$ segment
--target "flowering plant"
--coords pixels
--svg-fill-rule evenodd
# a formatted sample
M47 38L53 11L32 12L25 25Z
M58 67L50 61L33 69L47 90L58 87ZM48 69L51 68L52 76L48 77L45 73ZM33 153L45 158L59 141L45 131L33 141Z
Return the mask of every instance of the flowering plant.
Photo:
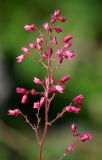
M32 107L36 112L37 123L32 124L29 120L27 116L28 115L23 114L20 109L9 109L8 111L8 115L15 116L22 115L26 121L31 127L34 131L39 144L40 151L39 152L38 160L42 160L42 152L43 146L47 132L48 128L49 127L57 120L63 116L66 112L71 112L75 114L77 114L81 111L83 99L83 95L80 94L73 98L71 103L67 106L62 109L60 113L58 113L54 119L50 120L49 119L49 108L50 110L52 100L54 99L57 93L57 92L62 93L64 93L64 88L65 90L64 84L70 80L70 76L69 75L65 75L62 77L57 81L55 81L54 74L54 72L58 70L60 66L64 61L65 59L70 60L74 58L76 54L75 52L70 50L70 46L72 46L71 39L74 37L70 34L69 34L59 41L58 40L57 36L54 35L54 32L58 33L62 32L62 27L60 26L55 26L55 22L57 21L64 22L67 20L66 19L60 15L60 11L56 9L54 13L51 17L51 19L50 23L47 22L43 24L43 28L45 29L45 33L44 33L35 26L35 24L29 25L25 25L23 30L35 32L36 30L39 34L39 36L36 40L36 42L30 41L28 47L24 46L20 49L25 53L21 55L16 58L18 63L22 62L26 57L30 56L34 56L32 53L33 50L36 50L39 56L38 61L40 61L43 66L47 71L47 74L44 80L40 80L38 77L34 77L33 82L38 85L42 85L43 89L42 93L34 89L26 90L28 89L18 87L15 92L22 95L21 102L23 104L27 103L28 97L29 95L36 96L36 95L40 95L40 100L34 103ZM71 152L79 141L86 142L84 141L91 140L92 138L92 134L90 133L78 133L77 130L77 125L76 123L72 123L71 128L74 139L72 143L68 145L63 154L59 159L60 160L61 160ZM43 133L40 137L39 133L39 129L41 121L40 113L40 109L42 108L42 106L45 111L45 123ZM54 62L54 66L52 65Z

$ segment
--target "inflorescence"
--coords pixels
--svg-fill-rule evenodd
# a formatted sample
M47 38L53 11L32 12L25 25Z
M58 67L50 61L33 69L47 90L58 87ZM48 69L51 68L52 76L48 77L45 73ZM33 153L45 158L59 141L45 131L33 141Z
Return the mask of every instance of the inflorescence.
M33 89L28 90L20 87L16 88L16 92L17 94L21 94L21 104L25 104L27 101L29 97L29 95L36 96L36 95L40 95L40 100L34 103L32 107L34 110L38 110L36 115L37 119L37 123L36 124L32 124L28 119L27 115L23 114L20 109L9 109L8 111L8 115L12 116L16 116L21 115L25 118L26 122L31 126L35 133L39 144L40 146L40 150L38 160L41 160L43 144L45 139L48 127L52 125L56 120L60 118L67 112L71 112L75 114L77 114L81 111L82 107L82 104L84 97L82 94L78 95L72 99L72 102L67 106L63 107L63 108L60 113L57 114L55 118L50 121L49 120L49 108L51 107L51 103L55 96L56 96L57 92L62 93L64 93L65 88L64 84L70 80L70 76L66 74L57 81L54 76L54 72L58 70L60 66L64 61L65 59L70 60L71 60L75 57L76 53L69 48L73 45L72 44L71 39L73 38L72 34L68 34L63 38L61 40L57 38L56 34L58 33L58 34L63 31L61 26L56 26L56 21L65 22L66 20L65 18L60 15L60 11L56 9L54 13L51 17L51 19L50 23L47 22L43 24L44 33L40 30L39 30L35 24L30 25L26 25L24 26L24 30L34 32L38 32L39 36L36 40L35 42L31 41L29 43L27 47L25 46L24 45L21 49L24 53L16 58L16 59L18 63L21 63L25 58L29 56L33 57L35 56L33 52L35 49L37 52L39 57L38 59L46 70L47 70L47 75L46 75L44 80L42 80L37 77L33 77L33 82L37 85L42 85L43 89L42 93L38 91L33 88ZM78 124L74 123L71 126L72 134L74 138L73 142L66 148L64 153L60 160L62 159L69 154L73 150L77 143L81 141L84 142L92 139L92 134L90 133L78 133L77 130L77 125ZM45 125L43 133L41 137L40 138L39 133L38 131L40 126L41 118L39 114L42 107L44 108L45 112ZM55 66L51 65L55 62Z

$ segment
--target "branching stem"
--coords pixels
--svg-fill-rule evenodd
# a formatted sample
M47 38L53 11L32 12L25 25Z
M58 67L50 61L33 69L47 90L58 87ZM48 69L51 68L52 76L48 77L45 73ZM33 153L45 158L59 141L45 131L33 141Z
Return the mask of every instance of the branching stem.
M27 115L24 115L21 111L21 114L29 125L30 126L32 126L31 127L34 131L36 135L39 145L40 143L40 137L39 137L37 129L35 125L32 125L32 123L28 120Z

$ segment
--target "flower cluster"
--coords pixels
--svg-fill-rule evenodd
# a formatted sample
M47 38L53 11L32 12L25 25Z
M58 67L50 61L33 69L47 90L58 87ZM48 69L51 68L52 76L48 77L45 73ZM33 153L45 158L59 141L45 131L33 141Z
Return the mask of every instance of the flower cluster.
M58 46L58 41L57 37L53 35L54 31L57 33L59 33L63 31L61 27L62 26L55 26L55 23L58 19L61 22L65 22L65 18L61 16L60 15L60 11L58 10L57 9L51 17L50 25L48 22L47 22L43 24L44 29L45 29L50 37L50 41L48 43L48 38L40 31L39 30L35 25L35 24L30 25L26 25L24 26L24 30L29 31L38 31L36 32L40 33L39 37L37 38L35 42L30 41L27 47L24 46L20 49L25 53L17 57L17 62L21 62L29 55L31 55L31 51L29 50L34 49L32 50L36 49L38 53L39 51L40 57L42 60L47 59L52 56L53 52L53 50L50 46L50 45L52 46L53 45L56 49L55 53L56 57L57 61L58 59L58 64L62 63L63 59L71 59L77 54L73 51L69 50L70 46L72 45L71 40L74 37L70 34L66 35L61 41L61 45L59 44ZM46 52L43 52L43 44L46 43Z
M51 106L51 102L58 92L62 94L64 93L65 87L65 83L69 81L70 80L70 76L66 74L57 80L55 80L54 73L54 72L58 70L60 66L63 62L66 59L70 60L74 58L76 54L75 51L69 49L72 45L71 39L73 38L72 34L69 33L64 37L60 40L58 40L57 36L54 35L54 32L58 33L58 34L62 32L63 30L61 26L56 26L56 21L63 22L67 20L63 17L62 17L59 10L55 10L54 14L51 17L50 23L46 22L43 25L44 33L40 30L39 30L35 24L27 25L24 26L24 30L34 32L38 32L39 36L37 37L35 41L30 41L27 46L24 46L20 49L24 52L22 54L16 58L17 62L20 63L27 57L30 56L35 58L35 52L33 55L33 51L36 50L38 54L38 61L40 61L43 66L47 71L48 74L45 76L44 80L39 79L39 78L34 76L32 81L33 81L35 85L40 85L44 88L42 92L37 91L33 88L29 90L19 87L16 88L16 93L21 95L21 104L26 104L29 97L29 95L35 96L39 94L40 96L40 100L38 101L34 101L32 108L37 112L35 115L37 119L37 123L31 124L27 117L27 115L25 115L18 109L11 110L10 108L8 111L8 115L15 116L22 115L30 126L31 126L35 133L40 146L40 149L39 156L38 160L42 160L42 150L47 131L48 127L52 125L52 123L63 116L66 112L70 112L76 114L77 114L81 111L82 107L81 108L82 104L84 97L84 96L80 94L73 98L71 103L64 107L63 108L61 112L57 114L55 118L50 121L49 120L49 109ZM71 128L72 130L72 135L79 141L84 141L93 139L91 134L80 134L76 132L77 126L77 124L72 124ZM45 125L43 133L41 137L38 130L40 125L41 119L41 118L39 113L42 106L45 111ZM64 154L64 156L65 156L72 151L72 150L76 144L76 142L74 142L68 146ZM53 61L55 65L51 65L53 64Z

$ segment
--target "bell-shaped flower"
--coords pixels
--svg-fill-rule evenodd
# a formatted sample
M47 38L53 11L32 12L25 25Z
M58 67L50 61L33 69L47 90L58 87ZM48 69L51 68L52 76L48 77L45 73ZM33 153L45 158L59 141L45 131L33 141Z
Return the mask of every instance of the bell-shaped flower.
M15 110L9 109L8 111L8 115L13 116L18 116L20 114L20 110L18 109L13 109Z
M24 26L24 30L32 31L37 29L37 27L33 24L31 25L26 25Z

